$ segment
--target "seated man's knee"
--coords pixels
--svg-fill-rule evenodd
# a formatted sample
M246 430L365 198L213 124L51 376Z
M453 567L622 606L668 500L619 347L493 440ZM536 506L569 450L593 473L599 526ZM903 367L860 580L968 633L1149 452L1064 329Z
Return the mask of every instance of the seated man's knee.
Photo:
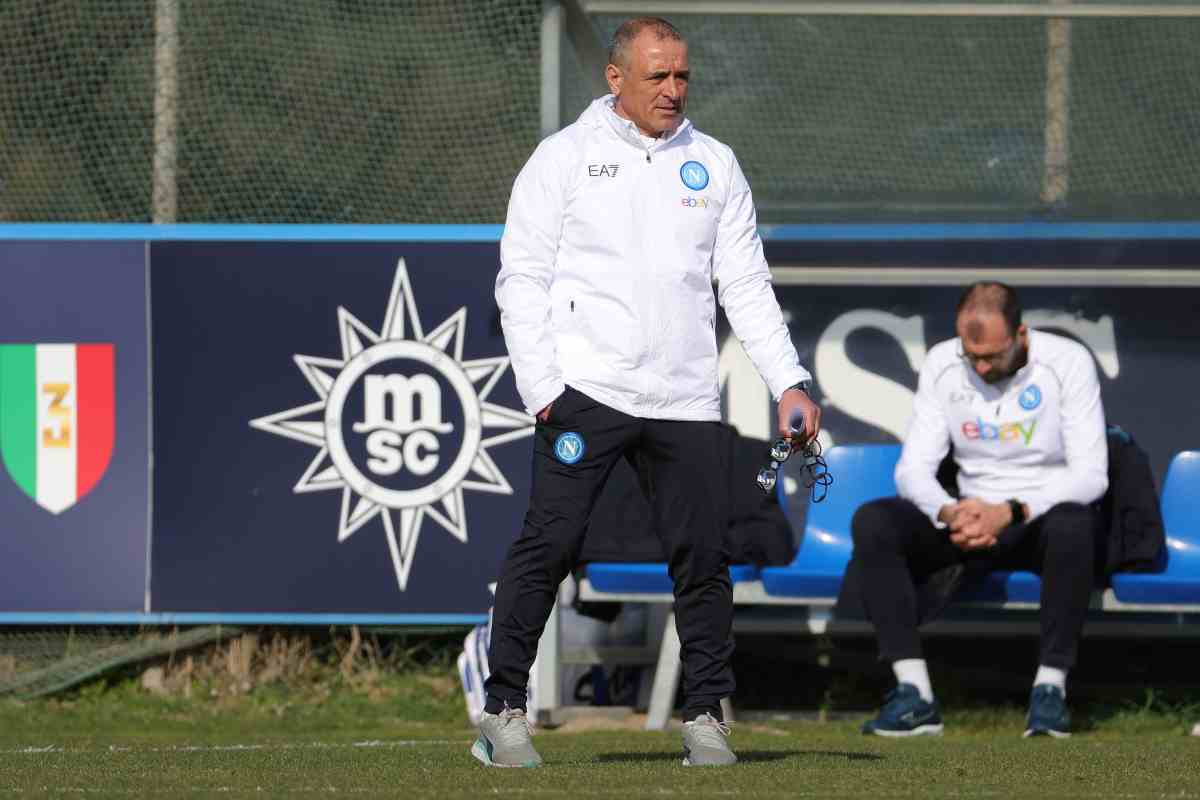
M851 534L856 552L868 552L881 549L893 549L897 536L897 521L894 512L894 499L886 498L865 503L856 510L851 522Z
M1078 503L1067 502L1058 504L1047 511L1042 524L1044 533L1048 538L1048 546L1052 551L1067 552L1075 554L1090 554L1094 550L1097 525L1096 511L1090 506Z

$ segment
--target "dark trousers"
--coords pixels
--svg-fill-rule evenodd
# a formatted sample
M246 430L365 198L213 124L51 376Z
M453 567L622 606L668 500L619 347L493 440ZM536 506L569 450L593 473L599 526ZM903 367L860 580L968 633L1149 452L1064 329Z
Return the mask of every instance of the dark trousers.
M917 586L943 567L964 563L969 573L1001 569L1026 569L1041 575L1040 619L1041 627L1041 664L1066 670L1073 666L1093 584L1097 515L1092 507L1075 503L1060 503L1030 523L1004 529L995 547L981 551L964 552L949 541L949 529L939 529L909 501L898 498L885 498L862 505L853 517L854 562L861 584L861 597L866 614L876 628L881 658L888 662L922 657L918 628Z
M569 387L552 406L549 422L538 422L535 433L531 501L521 534L507 552L496 591L489 658L491 673L486 683L488 713L525 706L528 676L544 626L556 600L558 586L578 561L590 512L614 464L624 456L633 465L654 510L655 527L663 539L674 586L676 622L681 645L686 721L706 711L720 719L719 700L732 694L735 684L732 669L732 593L726 544L728 476L727 472L728 444L717 423L639 419L610 408ZM583 440L583 457L575 464L556 455L556 441L572 432Z

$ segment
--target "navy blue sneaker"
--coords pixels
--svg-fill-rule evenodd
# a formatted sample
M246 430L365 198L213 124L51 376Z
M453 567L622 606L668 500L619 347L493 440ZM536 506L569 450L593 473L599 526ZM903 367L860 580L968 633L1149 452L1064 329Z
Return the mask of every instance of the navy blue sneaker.
M1057 687L1047 684L1034 686L1032 692L1024 737L1047 735L1057 738L1065 738L1070 736L1070 715L1065 703L1064 693Z
M862 727L862 733L890 737L905 737L927 735L942 735L944 728L936 700L932 702L926 702L920 697L919 690L911 684L901 683L885 697L885 704L875 719L865 722Z

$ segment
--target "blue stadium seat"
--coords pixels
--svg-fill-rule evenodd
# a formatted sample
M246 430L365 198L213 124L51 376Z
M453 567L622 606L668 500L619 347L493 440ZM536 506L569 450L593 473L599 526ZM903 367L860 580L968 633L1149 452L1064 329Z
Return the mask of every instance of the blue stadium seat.
M900 444L877 445L836 446L825 453L825 460L835 481L823 503L810 503L804 532L797 554L790 565L782 567L767 567L760 570L763 587L767 595L806 598L836 598L844 572L853 548L850 525L854 513L864 502L895 495L894 470L901 451Z
M608 593L673 594L673 586L666 563L634 563L599 562L586 565L586 576L594 590ZM756 580L758 576L758 568L751 565L730 565L730 574L733 582Z
M1161 495L1161 508L1167 543L1166 567L1161 573L1121 573L1113 576L1112 587L1116 598L1122 603L1145 604L1200 604L1200 451L1183 451L1176 455L1169 466Z

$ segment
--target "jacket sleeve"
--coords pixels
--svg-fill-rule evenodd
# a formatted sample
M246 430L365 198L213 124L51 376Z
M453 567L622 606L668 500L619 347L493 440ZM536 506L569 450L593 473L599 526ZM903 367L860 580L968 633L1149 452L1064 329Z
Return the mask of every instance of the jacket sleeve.
M495 297L501 313L501 320L506 346L512 361L517 390L529 414L536 414L560 395L564 388L551 327L551 286L554 276L565 194L562 184L562 172L556 164L548 141L544 141L536 150L517 177L511 194L500 248L501 268L496 280Z
M718 225L713 258L713 276L717 283L717 295L733 330L754 365L767 384L774 398L778 400L786 389L801 381L812 379L810 373L801 366L772 287L771 277L757 230L756 215L750 188L735 157L731 154L731 170L729 191Z
M949 450L951 441L945 413L936 395L936 362L927 357L920 371L912 415L904 441L901 455L894 474L899 495L912 502L939 528L946 527L937 517L941 507L956 501L937 481L936 474L942 460Z
M1036 518L1061 502L1091 503L1102 497L1108 486L1108 454L1105 421L1095 364L1089 352L1079 345L1079 352L1062 376L1061 426L1067 468L1060 477L1044 486L1034 496L1022 498L1030 507L1030 518Z

